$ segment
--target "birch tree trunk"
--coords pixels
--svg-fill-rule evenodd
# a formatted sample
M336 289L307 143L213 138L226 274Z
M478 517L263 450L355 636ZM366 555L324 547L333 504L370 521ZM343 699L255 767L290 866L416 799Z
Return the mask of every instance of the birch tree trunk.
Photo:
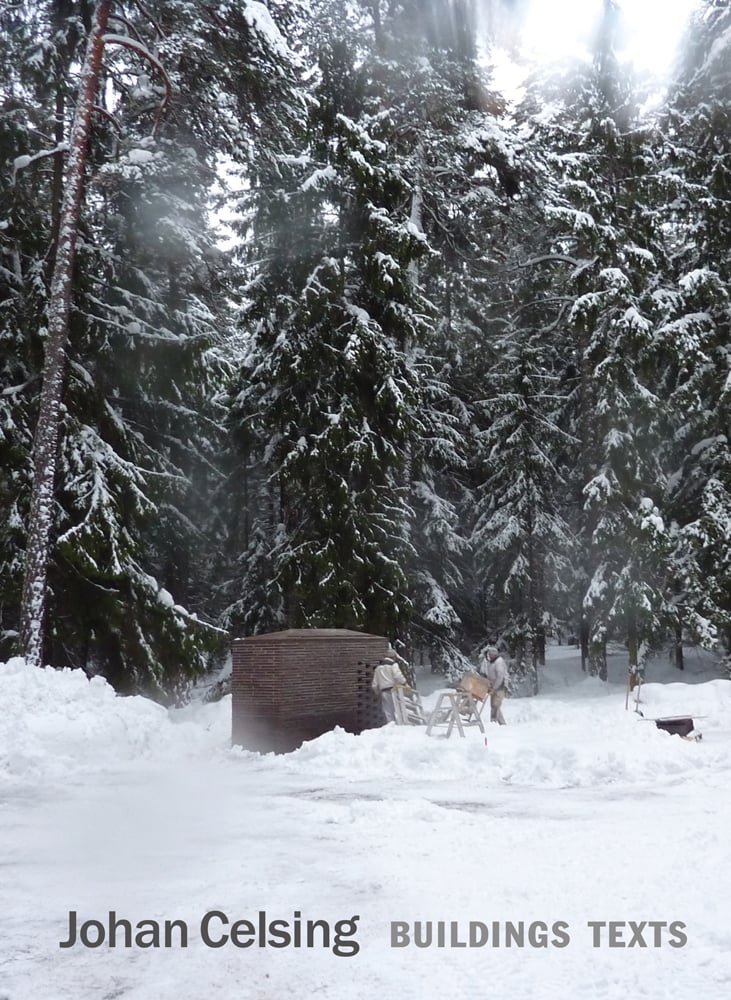
M48 322L38 420L33 447L33 479L21 609L20 652L31 665L41 666L43 656L48 568L55 493L55 478L60 432L62 394L72 288L73 270L91 117L99 80L105 33L113 0L99 0L94 13L80 82L79 93L70 139L59 222L59 231L48 305Z

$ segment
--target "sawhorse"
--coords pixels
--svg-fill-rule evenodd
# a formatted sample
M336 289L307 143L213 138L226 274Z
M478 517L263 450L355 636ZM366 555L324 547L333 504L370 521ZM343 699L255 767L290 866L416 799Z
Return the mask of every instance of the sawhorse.
M471 693L467 691L455 690L440 693L435 707L431 713L427 725L427 735L431 735L432 729L436 726L447 725L446 737L449 738L455 726L461 737L465 737L464 728L476 725L484 734L484 726L481 719L481 711Z

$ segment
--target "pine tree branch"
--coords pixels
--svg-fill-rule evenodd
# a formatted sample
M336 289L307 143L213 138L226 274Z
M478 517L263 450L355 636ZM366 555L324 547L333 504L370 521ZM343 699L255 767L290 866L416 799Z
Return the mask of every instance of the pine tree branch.
M564 255L558 254L546 254L517 264L513 270L525 268L544 263L563 263L575 267L582 265L586 265L589 261L584 261Z
M227 30L228 27L224 20L220 17L212 6L207 4L202 8L222 30Z
M143 44L127 36L115 34L104 34L104 44L117 44L135 51L153 66L162 77L165 87L166 93L159 110L151 134L155 135L172 96L172 84L165 68L156 56Z
M144 44L142 39L133 23L131 22L124 16L119 14L110 14L110 21L112 19L121 23L127 28L133 38L141 44Z
M31 156L25 155L15 158L13 164L13 168L11 184L14 185L17 172L28 167L33 163L41 159L67 153L70 145L66 142L58 144L54 149L48 150L44 150Z
M100 105L94 105L92 110L104 116L112 125L119 136L122 137L122 130L121 126L115 117L108 111Z
M550 296L545 298L531 300L527 302L514 304L513 309L517 312L527 308L543 306L548 306L558 304L565 305L568 303L572 303L576 300L571 296ZM499 305L503 303L495 303Z
M142 15L153 27L159 39L162 40L166 37L159 25L152 15L140 1L141 0L134 0L135 5Z
M0 392L0 396L6 397L20 394L27 388L40 380L40 375L36 375L19 385L5 387Z
M13 295L18 295L20 290L24 289L24 285L22 277L0 264L0 275L11 285L16 287L11 289Z

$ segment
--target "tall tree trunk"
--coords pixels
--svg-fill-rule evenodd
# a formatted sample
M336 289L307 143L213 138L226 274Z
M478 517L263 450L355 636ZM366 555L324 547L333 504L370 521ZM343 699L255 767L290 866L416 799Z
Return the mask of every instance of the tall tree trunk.
M638 655L639 641L637 625L636 614L634 607L631 607L627 616L627 639L629 662L629 669L636 671L638 666Z
M55 269L55 256L57 251L63 193L64 157L63 152L57 152L54 158L52 190L51 221L51 236L48 260L48 267L47 274L52 277ZM54 136L57 148L61 148L65 135L65 98L62 89L63 84L58 80L57 85L55 121L55 132Z
M628 667L630 675L630 690L633 690L639 681L639 664L638 660L639 646L639 640L636 610L633 604L629 610L627 616L627 641L629 662Z
M528 600L529 604L528 611L531 652L531 662L530 667L532 674L534 689L533 693L537 695L537 668L541 655L539 648L540 641L539 632L539 627L542 623L543 615L538 603L538 569L537 548L535 536L535 513L528 500L524 524L527 537L528 561ZM527 442L523 447L524 474L527 482L531 481L531 464L527 449ZM527 391L523 396L526 412L530 413L531 401ZM525 366L522 366L522 373L525 379L526 371ZM543 650L543 658L545 663L545 650Z
M371 11L373 19L374 29L374 36L377 53L382 53L384 49L384 45L385 41L384 36L381 17L380 0L372 0L371 5Z
M678 620L675 627L675 666L680 670L684 670L684 656L682 620L680 610L678 613Z
M422 187L424 174L425 154L423 142L419 142L414 155L414 168L415 172L413 190L412 192L409 221L412 228L421 233L423 229L423 210L424 196ZM413 259L408 265L407 270L412 290L416 292L419 282L419 263ZM405 350L409 349L410 345L406 345Z
M598 676L601 680L606 681L607 677L606 648L606 628L602 625L596 629L590 639L589 646L588 670L589 676Z
M582 612L579 628L579 639L581 651L581 657L582 671L586 672L589 659L589 649L590 627L586 614Z
M538 623L537 639L538 665L545 667L546 663L546 628L545 623L546 601L545 572L545 548L543 543L539 543L536 562L537 584L537 600L540 611L540 617Z
M596 657L593 661L590 639L596 620L597 608L588 609L585 603L586 588L593 575L592 557L593 543L592 516L585 511L583 489L593 476L593 464L594 450L592 381L587 368L586 352L588 335L581 328L577 335L576 348L578 387L578 404L579 460L581 464L581 481L576 499L580 527L579 532L581 548L580 563L580 578L581 592L579 596L579 635L582 671L596 674ZM586 286L577 288L578 295L589 290L583 279L581 285Z
M673 589L675 594L678 599L678 604L676 605L677 615L675 626L674 661L677 668L684 671L683 623L683 610L680 603L682 590L681 582L676 578L673 582Z
M48 306L48 325L39 413L33 448L33 480L21 610L20 650L30 664L40 667L43 656L48 568L54 504L55 478L60 431L62 393L74 262L91 117L99 80L105 33L113 0L100 0L95 9L80 81L79 94L71 133L56 252Z

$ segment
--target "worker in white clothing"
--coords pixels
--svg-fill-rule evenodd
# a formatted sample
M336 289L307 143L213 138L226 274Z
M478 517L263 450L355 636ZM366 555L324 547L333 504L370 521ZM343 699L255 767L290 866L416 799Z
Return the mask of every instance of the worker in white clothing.
M485 652L485 656L480 666L480 673L487 678L490 689L491 721L502 725L506 724L501 707L507 690L508 674L507 665L495 646L488 646Z
M407 682L394 656L387 654L376 667L373 675L372 684L373 691L380 696L382 709L387 722L395 722L395 709L393 689L397 685L405 686Z

